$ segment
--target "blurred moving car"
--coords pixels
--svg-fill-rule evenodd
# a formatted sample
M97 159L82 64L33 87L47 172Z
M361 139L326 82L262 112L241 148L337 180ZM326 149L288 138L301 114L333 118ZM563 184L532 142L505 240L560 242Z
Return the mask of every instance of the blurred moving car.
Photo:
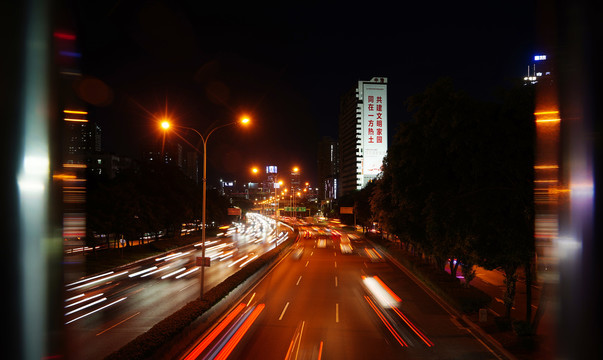
M297 260L298 260L302 257L304 249L303 247L298 247L294 249L292 253L292 257Z

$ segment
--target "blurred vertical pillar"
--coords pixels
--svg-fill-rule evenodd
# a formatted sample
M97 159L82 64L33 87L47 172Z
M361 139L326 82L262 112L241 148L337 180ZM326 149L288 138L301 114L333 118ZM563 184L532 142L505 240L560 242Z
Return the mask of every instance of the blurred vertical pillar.
M600 46L600 33L594 27L596 23L600 28L600 19L595 17L597 13L594 2L578 1L567 1L558 3L556 22L559 30L556 39L559 69L560 108L562 116L566 120L562 125L562 157L563 165L561 177L568 187L567 201L562 202L558 243L559 257L559 297L560 301L558 327L559 339L559 358L575 359L600 358L602 352L600 344L600 291L601 283L600 270L595 231L596 208L595 204L595 139L598 132L595 126L601 123L594 106L600 99L596 90L601 78L595 75L600 72L600 62L596 61L596 46Z
M28 1L25 21L24 56L23 60L24 66L22 77L23 85L21 102L22 108L22 123L21 142L17 152L21 155L17 176L19 201L18 221L20 235L18 239L20 246L18 250L20 280L22 334L21 339L24 359L39 359L46 356L45 341L47 326L47 283L45 278L47 267L45 243L48 235L48 204L50 188L49 123L49 115L50 111L48 97L49 83L50 25L48 1L42 0Z
M595 121L600 115L594 107L600 80L596 75L600 70L600 61L596 61L595 46L599 32L593 27L601 21L595 18L594 4L581 1L554 2L540 1L538 11L540 19L538 26L540 34L539 43L552 53L555 62L553 86L545 87L539 84L536 102L537 137L556 134L557 140L547 148L543 139L537 139L538 149L536 154L535 185L535 196L537 216L537 244L546 245L547 231L538 232L538 214L549 220L555 233L551 233L555 252L551 254L552 276L542 276L546 271L541 266L539 273L546 288L549 284L555 291L551 293L543 291L553 303L557 334L547 344L555 347L555 358L573 359L600 358L602 350L600 344L600 306L599 302L601 282L600 269L596 256L599 245L595 240L600 233L600 224L595 223L597 215L595 184L596 173L600 171L595 160L600 154L600 146L595 146L596 133L600 134L600 121ZM553 156L559 159L557 164L552 162Z
M50 226L52 196L53 192L50 129L56 117L50 100L51 60L50 52L52 11L50 0L33 0L22 2L2 2L0 11L4 16L2 22L2 31L7 41L3 41L2 111L3 127L1 132L2 180L0 205L2 209L3 255L2 267L9 276L3 286L3 293L8 295L3 314L3 353L5 358L38 359L56 355L61 351L56 349L56 335L60 336L61 328L56 321L55 305L60 304L60 284L62 255L58 248Z

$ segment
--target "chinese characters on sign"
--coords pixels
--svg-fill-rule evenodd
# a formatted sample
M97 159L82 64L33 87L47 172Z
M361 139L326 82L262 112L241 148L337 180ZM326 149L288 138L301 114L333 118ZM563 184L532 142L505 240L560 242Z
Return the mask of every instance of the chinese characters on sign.
M367 96L368 105L367 103L368 114L367 112L368 124L367 133L368 139L368 143L375 143L379 144L383 143L383 100L382 96Z
M363 175L377 175L381 170L382 162L387 150L387 106L386 102L387 96L387 91L386 84L365 82L363 85L363 150Z

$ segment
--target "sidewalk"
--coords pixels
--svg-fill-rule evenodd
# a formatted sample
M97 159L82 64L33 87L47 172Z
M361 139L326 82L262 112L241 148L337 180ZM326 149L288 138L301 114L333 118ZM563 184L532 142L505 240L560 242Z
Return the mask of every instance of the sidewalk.
M506 328L499 319L500 315L504 315L504 299L505 286L503 273L496 270L491 271L481 268L476 269L476 277L470 284L483 291L492 297L493 301L489 305L487 318L485 322L480 322L479 314L463 315L434 293L429 287L424 284L409 270L401 264L383 247L379 246L387 255L390 260L403 271L411 275L418 284L426 289L439 302L445 304L444 308L452 309L451 313L458 314L457 319L461 324L466 323L470 329L474 331L474 336L478 335L501 355L509 359L518 359L523 360L531 359L542 360L554 358L553 340L554 318L550 304L546 307L535 338L522 338L517 336L510 325ZM520 275L516 288L515 305L511 312L511 320L525 320L525 312L526 294L525 277ZM540 298L541 284L532 285L532 318L535 315ZM460 269L457 270L457 277L462 277ZM446 271L450 272L447 266Z
M536 332L536 340L538 343L535 350L529 351L515 344L517 337L514 333L504 334L504 332L498 331L498 336L503 344L508 347L513 347L512 349L520 359L550 359L554 358L554 351L552 343L554 335L551 333L556 326L552 306L547 302L544 306L544 310L541 321ZM492 296L493 300L488 309L489 313L496 318L505 314L505 308L503 298L506 290L504 273L499 270L488 270L481 267L476 267L476 277L470 284L479 289ZM514 320L526 320L526 311L527 291L524 270L518 270L518 280L516 286L516 291L514 305L511 311L511 318ZM532 291L531 312L531 320L533 320L538 308L542 304L541 301L547 301L550 299L541 299L542 284L534 282L531 286ZM486 331L493 332L498 330L494 327L483 326ZM450 272L448 265L445 271ZM460 267L457 273L457 277L460 273Z

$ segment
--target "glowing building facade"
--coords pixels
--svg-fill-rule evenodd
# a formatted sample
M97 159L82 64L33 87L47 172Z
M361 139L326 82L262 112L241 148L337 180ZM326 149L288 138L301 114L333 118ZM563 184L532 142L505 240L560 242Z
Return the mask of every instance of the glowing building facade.
M339 129L340 164L340 181L339 194L343 195L354 190L360 190L369 182L376 178L381 171L382 162L387 152L387 77L374 77L368 81L358 81L358 85L343 96L340 102Z

